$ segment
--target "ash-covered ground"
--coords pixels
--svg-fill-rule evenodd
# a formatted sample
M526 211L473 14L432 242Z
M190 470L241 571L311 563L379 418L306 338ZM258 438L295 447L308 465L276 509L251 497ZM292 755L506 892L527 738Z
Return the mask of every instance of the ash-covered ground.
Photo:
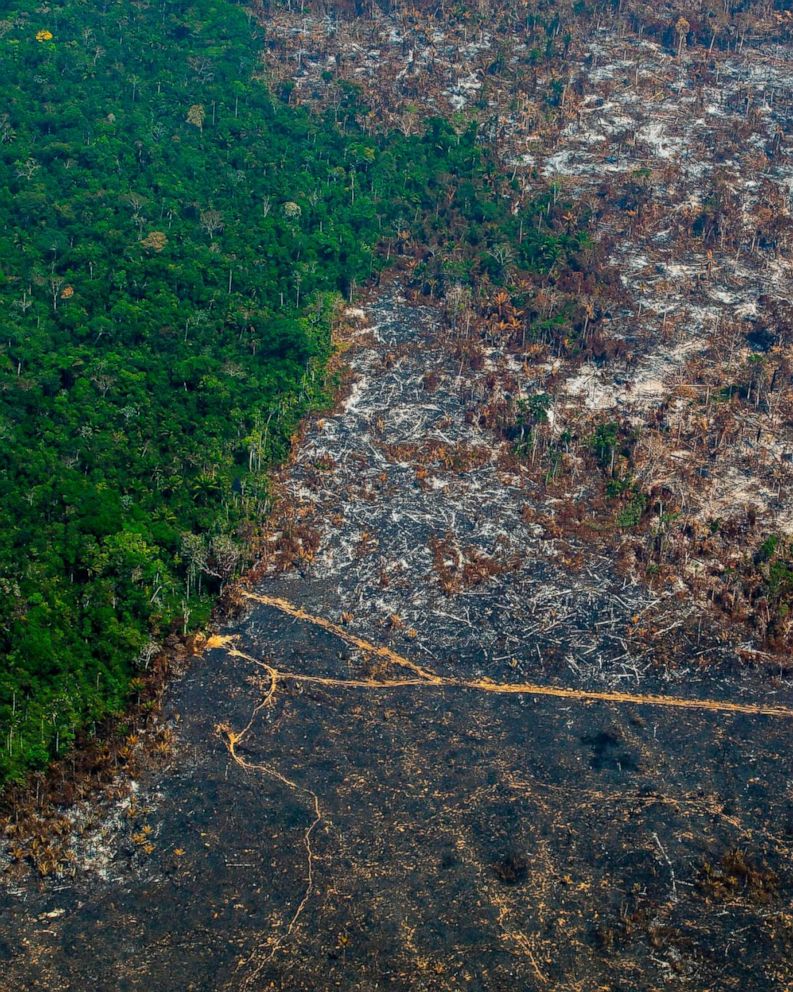
M171 693L167 709L177 735L171 766L142 777L115 807L82 812L86 826L73 837L74 870L41 880L13 872L2 895L0 988L35 990L482 990L784 990L793 982L793 799L789 745L793 692L782 680L740 668L739 641L680 593L650 593L615 572L608 559L568 538L554 540L535 523L533 474L480 424L475 412L499 386L498 364L512 361L494 351L479 374L461 374L448 334L433 311L412 307L393 291L350 320L350 393L337 412L312 422L280 481L280 506L246 618L214 639ZM533 684L558 692L500 691L507 685ZM680 702L662 707L653 694Z
M311 4L272 3L263 62L265 76L291 85L293 102L339 111L342 80L360 87L371 112L362 123L417 133L428 116L454 117L459 127L472 120L512 181L511 195L515 210L549 184L575 203L569 222L589 214L592 237L612 273L602 272L577 294L587 313L576 347L565 350L534 339L526 311L552 315L564 297L545 285L526 305L492 305L493 325L532 374L518 378L519 388L552 397L551 422L537 433L539 473L549 470L542 446L554 451L563 436L586 438L607 420L638 436L624 478L640 490L646 505L639 529L613 527L612 557L620 556L632 575L655 586L673 582L698 601L719 604L728 618L754 627L754 657L781 656L786 667L793 643L792 613L764 607L764 578L755 561L768 539L789 543L793 533L793 271L791 129L793 122L792 12L751 3L731 26L732 42L717 27L676 35L672 27L681 12L701 25L710 18L705 8L637 4L597 5L593 22L579 22L559 9L565 45L539 58L545 38L535 16L521 16L520 6L494 0L485 19L399 5L347 19L329 17ZM597 501L599 488L581 477L582 450L573 443L552 475L561 503ZM647 555L648 533L663 533L663 553Z

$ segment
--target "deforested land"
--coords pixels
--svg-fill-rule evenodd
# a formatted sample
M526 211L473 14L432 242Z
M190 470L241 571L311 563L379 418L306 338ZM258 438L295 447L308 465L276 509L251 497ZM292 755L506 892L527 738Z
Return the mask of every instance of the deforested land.
M3 330L0 343L0 772L2 779L1 989L325 990L785 990L792 981L790 729L793 722L793 341L791 295L793 16L785 3L413 4L171 2L35 5L17 0L0 21Z

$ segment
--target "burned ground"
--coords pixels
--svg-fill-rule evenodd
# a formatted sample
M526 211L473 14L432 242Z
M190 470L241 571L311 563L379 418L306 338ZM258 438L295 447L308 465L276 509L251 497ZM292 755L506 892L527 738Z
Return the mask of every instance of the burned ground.
M365 989L783 988L790 980L792 815L787 747L793 700L790 691L739 665L733 640L676 593L650 594L616 573L605 557L572 569L564 560L577 552L570 538L549 539L521 510L532 497L532 474L503 455L511 446L471 420L478 381L462 377L437 313L412 307L393 292L357 316L347 357L355 379L341 409L310 424L281 482L281 506L246 618L211 641L167 702L177 741L169 769L141 775L129 797L72 838L72 868L36 882L22 863L10 869L2 926L5 967L0 987L99 989ZM560 692L557 696L499 689L534 682ZM697 707L652 705L653 692ZM430 365L438 374L431 394L421 380ZM751 712L753 705L779 707L775 716ZM419 460L405 459L406 450L429 453Z

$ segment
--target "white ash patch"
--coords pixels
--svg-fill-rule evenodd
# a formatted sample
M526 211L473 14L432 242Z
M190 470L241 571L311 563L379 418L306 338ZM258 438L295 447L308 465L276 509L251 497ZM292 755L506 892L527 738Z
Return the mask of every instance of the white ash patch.
M468 417L459 390L472 391L475 379L493 375L486 368L458 382L459 367L435 340L440 330L434 312L405 305L387 297L371 308L382 343L360 349L351 357L358 388L356 402L333 415L334 429L321 435L321 450L335 461L335 470L322 475L321 485L307 479L318 447L310 438L304 442L285 481L286 497L306 503L306 489L312 490L317 511L313 518L320 531L320 549L312 562L264 582L268 591L291 598L297 596L304 608L330 617L351 616L350 629L376 642L414 631L410 649L431 656L439 666L462 664L476 675L494 671L495 660L509 654L526 671L542 670L544 645L564 641L569 673L582 680L607 685L640 679L651 661L606 636L613 625L646 607L649 600L641 589L618 580L612 590L607 569L590 575L570 573L557 546L542 537L542 529L521 514L529 494L525 469L499 467L498 458L509 447ZM439 374L439 384L428 397L421 385L422 373L430 366ZM383 367L382 354L392 350L396 359ZM343 521L328 521L342 507ZM443 573L455 591L443 589ZM592 616L600 616L603 622L593 629Z

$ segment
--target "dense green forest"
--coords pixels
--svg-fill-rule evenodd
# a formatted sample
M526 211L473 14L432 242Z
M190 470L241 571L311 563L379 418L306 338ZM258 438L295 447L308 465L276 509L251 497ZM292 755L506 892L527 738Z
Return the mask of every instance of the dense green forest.
M0 780L15 779L67 748L77 733L123 707L132 682L170 632L186 631L206 619L216 591L243 565L250 529L267 509L266 467L284 453L298 417L321 399L335 298L348 296L387 263L383 245L411 227L419 238L465 237L487 279L500 280L492 246L512 240L516 265L545 268L578 245L574 235L539 232L534 219L548 214L541 198L518 217L493 189L493 179L473 128L460 135L438 120L421 137L369 136L356 125L356 93L349 87L336 120L314 118L273 98L259 75L261 39L247 12L225 0L159 0L155 3L73 0L47 7L16 0L0 22L0 224L0 593ZM470 266L456 264L455 281L468 279ZM534 236L516 239L524 223Z

